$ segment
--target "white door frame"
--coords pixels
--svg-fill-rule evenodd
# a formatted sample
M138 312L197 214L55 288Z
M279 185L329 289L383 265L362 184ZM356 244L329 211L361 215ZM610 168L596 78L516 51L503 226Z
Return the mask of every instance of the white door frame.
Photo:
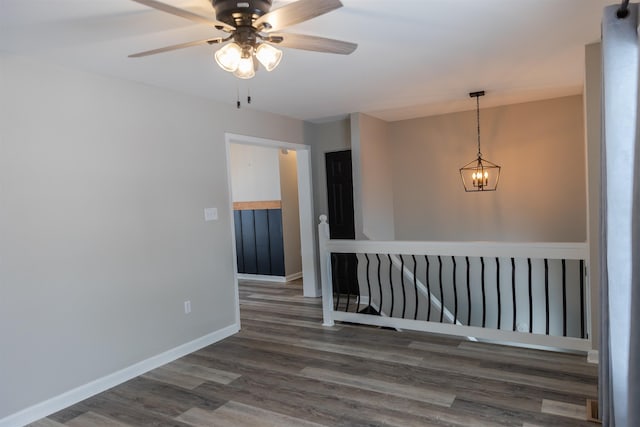
M317 278L317 250L313 203L313 191L311 173L311 147L307 145L230 133L225 133L226 156L230 217L233 219L233 203L231 181L230 144L241 144L292 150L296 151L299 205L303 287L303 296L308 297L318 297L322 295ZM231 224L234 270L234 278L236 289L236 295L238 295L237 260L236 255L234 220ZM239 321L239 300L237 316Z

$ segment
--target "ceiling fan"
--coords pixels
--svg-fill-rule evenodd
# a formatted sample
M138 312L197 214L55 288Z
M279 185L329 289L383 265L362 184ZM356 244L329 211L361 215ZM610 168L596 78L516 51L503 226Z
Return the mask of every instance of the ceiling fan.
M279 64L283 53L273 45L297 49L347 55L351 53L357 48L357 44L343 41L308 35L276 32L289 26L306 21L339 8L343 6L340 0L298 0L271 11L272 0L210 0L216 14L216 20L154 0L132 0L138 3L199 23L207 24L227 34L212 38L173 45L128 55L133 58L146 56L204 44L221 44L230 41L215 52L214 58L220 67L242 79L253 78L260 62L266 70L271 71Z

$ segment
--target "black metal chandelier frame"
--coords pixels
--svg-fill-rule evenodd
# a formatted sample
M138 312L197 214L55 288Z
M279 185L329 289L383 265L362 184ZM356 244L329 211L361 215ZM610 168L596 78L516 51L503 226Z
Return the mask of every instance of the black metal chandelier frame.
M459 169L460 175L466 192L496 191L500 175L501 167L498 165L483 158L481 153L480 124L480 119L479 98L485 95L485 91L470 92L469 97L476 97L477 138L477 148L478 146L477 158L466 164Z

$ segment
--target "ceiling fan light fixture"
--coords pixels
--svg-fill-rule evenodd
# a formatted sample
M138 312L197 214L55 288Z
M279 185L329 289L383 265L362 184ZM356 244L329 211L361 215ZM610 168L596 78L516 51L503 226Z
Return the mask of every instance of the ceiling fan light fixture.
M239 62L237 69L232 73L237 77L243 79L249 79L255 77L255 68L253 56L250 51L246 53L243 53L242 57Z
M224 46L215 52L214 57L218 65L224 70L230 72L235 72L240 65L243 54L243 50L237 43L233 42Z
M138 3L201 24L207 24L227 34L223 37L216 37L182 43L132 54L128 57L136 58L196 46L229 43L220 47L214 54L214 59L222 69L233 74L238 78L247 79L254 77L261 64L268 71L274 70L279 64L283 55L281 51L270 44L274 43L288 48L346 55L350 54L356 49L357 44L328 38L291 33L274 34L273 32L318 17L343 6L340 0L288 0L289 3L271 11L273 0L210 0L216 14L216 20L171 5L159 0L132 0Z
M256 49L255 55L258 60L263 66L267 71L271 71L276 68L279 64L281 60L283 55L282 51L266 43L260 43Z

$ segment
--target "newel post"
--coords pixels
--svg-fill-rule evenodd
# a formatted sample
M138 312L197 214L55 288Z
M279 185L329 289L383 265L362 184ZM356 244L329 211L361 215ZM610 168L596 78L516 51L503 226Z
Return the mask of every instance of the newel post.
M323 326L333 326L334 322L332 317L333 305L333 297L331 277L331 260L330 253L327 249L327 245L330 239L330 231L326 215L319 216L320 222L318 226L318 231L319 253L321 278L322 292L323 322Z

